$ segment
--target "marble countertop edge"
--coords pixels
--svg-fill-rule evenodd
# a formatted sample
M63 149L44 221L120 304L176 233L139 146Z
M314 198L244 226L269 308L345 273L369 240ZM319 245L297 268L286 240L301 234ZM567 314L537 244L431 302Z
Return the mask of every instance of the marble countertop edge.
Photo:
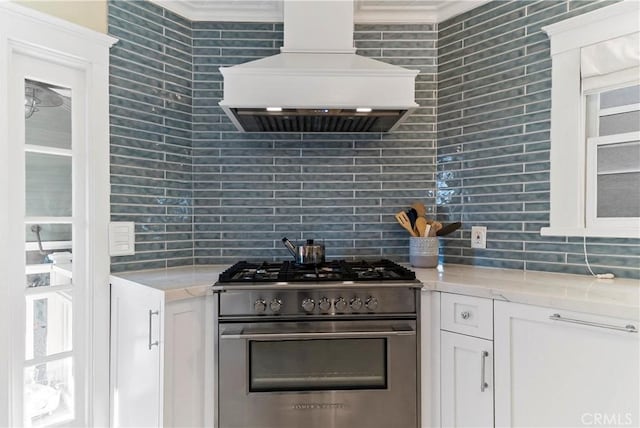
M640 281L631 279L597 279L589 276L569 274L480 267L464 265L442 265L437 268L409 268L415 271L417 279L422 282L425 290L439 291L534 305L634 320L640 320ZM192 265L162 269L116 273L111 275L112 279L120 278L164 291L166 302L210 295L212 286L217 280L220 273L226 269L229 265Z

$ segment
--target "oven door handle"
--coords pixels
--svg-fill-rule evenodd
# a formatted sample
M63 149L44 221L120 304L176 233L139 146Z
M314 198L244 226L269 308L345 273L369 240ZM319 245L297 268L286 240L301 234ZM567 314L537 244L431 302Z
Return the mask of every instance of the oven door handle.
M285 340L308 339L325 339L358 338L379 337L402 336L412 336L416 334L415 330L410 329L396 330L365 331L323 332L303 332L281 333L221 333L220 338L223 339L263 340Z

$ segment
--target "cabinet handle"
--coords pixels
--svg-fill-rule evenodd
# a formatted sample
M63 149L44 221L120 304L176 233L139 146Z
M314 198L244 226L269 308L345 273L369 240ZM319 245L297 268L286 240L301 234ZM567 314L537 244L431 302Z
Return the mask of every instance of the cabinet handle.
M471 313L469 311L465 311L461 313L461 315L462 319L467 320L471 317Z
M633 325L629 324L625 326L618 326L609 324L593 322L570 318L563 317L557 313L550 316L549 319L555 321L559 321L589 326L614 330L619 331L624 331L630 333L636 333L638 332L637 328Z
M489 386L486 380L485 368L486 366L486 359L489 355L489 351L482 351L481 356L481 392L484 392L487 387Z
M159 311L155 311L149 310L149 320L148 341L148 349L151 350L152 346L159 346L159 341L157 340L154 342L152 342L152 316L155 315L159 316Z

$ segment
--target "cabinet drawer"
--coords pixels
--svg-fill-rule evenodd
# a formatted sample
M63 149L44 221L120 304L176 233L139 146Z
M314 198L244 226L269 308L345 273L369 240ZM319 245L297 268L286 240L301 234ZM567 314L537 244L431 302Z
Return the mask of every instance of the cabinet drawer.
M454 332L492 340L493 338L493 301L489 299L446 293L441 293L441 329Z

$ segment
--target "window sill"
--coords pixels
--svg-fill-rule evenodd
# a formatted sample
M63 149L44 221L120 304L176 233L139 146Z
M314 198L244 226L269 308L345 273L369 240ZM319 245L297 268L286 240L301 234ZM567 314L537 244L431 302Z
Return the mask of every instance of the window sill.
M595 229L563 227L558 228L550 227L545 227L540 229L541 236L560 236L583 237L583 236L590 237L613 238L640 238L640 228L622 228L600 229Z

